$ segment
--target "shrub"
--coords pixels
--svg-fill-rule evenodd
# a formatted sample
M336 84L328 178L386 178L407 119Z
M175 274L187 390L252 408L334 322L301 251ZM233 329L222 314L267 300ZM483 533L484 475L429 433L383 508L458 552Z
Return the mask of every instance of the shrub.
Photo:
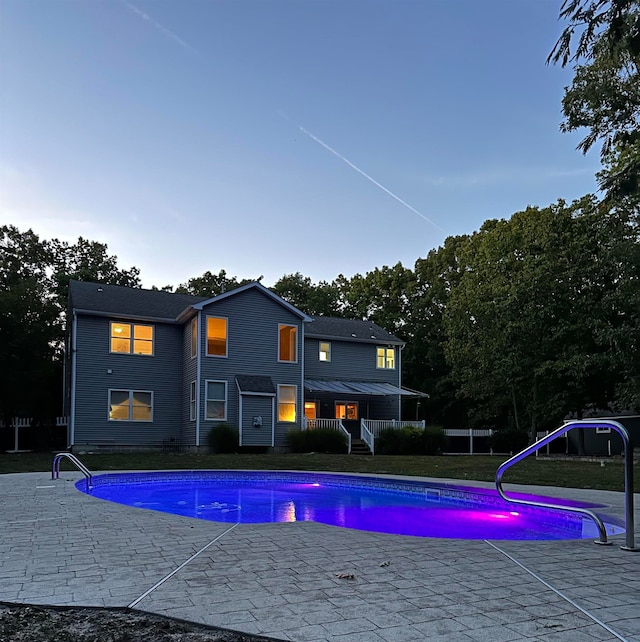
M433 425L431 426L426 426L423 432L424 455L440 455L446 449L447 441L447 437L442 427Z
M238 429L226 423L223 423L214 427L209 431L208 440L209 445L212 452L220 454L230 454L238 451L239 445L239 434Z
M528 434L526 431L519 431L513 428L507 428L494 431L490 441L493 452L503 453L518 452L527 446L529 441Z
M446 437L441 427L435 426L428 426L424 430L418 426L406 426L400 429L388 428L382 430L375 441L375 453L386 455L436 455L442 452L446 443Z
M345 454L348 450L348 443L346 435L336 430L330 429L315 429L306 431L294 430L287 432L287 440L288 446L292 452L297 453L320 452L326 453Z
M386 455L400 455L423 454L422 429L414 426L408 426L400 429L388 428L382 430L377 437L375 441L375 449L376 453Z

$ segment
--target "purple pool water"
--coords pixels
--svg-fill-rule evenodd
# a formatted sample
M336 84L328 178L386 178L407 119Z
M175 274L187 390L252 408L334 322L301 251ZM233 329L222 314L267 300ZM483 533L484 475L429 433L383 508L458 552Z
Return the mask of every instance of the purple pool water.
M590 519L563 511L521 506L505 502L493 490L341 475L249 471L180 472L99 475L94 478L94 487L87 493L94 497L131 506L205 520L232 523L253 523L313 521L340 527L412 536L468 539L549 540L597 538L597 528ZM608 534L619 534L624 530L606 517ZM575 502L530 496L534 500L585 506ZM88 492L84 480L76 484L79 491Z

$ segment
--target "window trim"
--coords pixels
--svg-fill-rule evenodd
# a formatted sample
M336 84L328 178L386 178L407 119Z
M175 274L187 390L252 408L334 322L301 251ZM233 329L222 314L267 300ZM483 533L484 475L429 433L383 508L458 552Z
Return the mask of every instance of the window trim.
M137 323L133 321L123 321L109 320L109 354L136 356L139 357L151 357L155 356L155 346L156 340L155 325L147 323ZM151 328L151 353L147 354L134 352L134 343L135 339L134 335L136 326ZM114 335L113 328L114 325L127 325L130 327L129 346L129 351L125 352L121 351L114 351L112 348L112 342L115 337Z
M109 422L130 423L152 423L154 420L154 391L149 390L114 388L109 388L107 398L107 419ZM129 419L117 419L111 418L111 392L125 392L129 394ZM145 393L150 394L151 398L150 411L151 416L150 419L133 419L133 393Z
M294 384L278 384L277 389L277 419L278 423L295 424L298 418L298 386ZM294 388L294 420L280 420L280 408L281 388Z
M204 416L204 421L227 421L228 415L228 381L222 380L205 379L205 393ZM214 401L224 401L224 416L221 418L211 418L207 416L207 405L209 400ZM224 400L220 399L209 399L208 394L208 383L220 383L224 384Z
M394 346L376 346L376 369L387 370L396 370L396 351ZM387 353L389 350L393 351L393 366L391 367L388 366ZM380 350L384 350L384 365L380 366L378 361L379 357L378 352Z
M213 358L223 359L227 359L229 355L229 321L228 317L207 314L206 317L206 341L205 356ZM225 341L225 354L223 355L210 354L208 351L209 348L208 321L210 318L215 319L223 319L225 322L225 328L226 332Z
M298 327L296 324L286 323L278 323L278 336L277 359L278 363L294 364L298 364ZM293 328L295 331L295 339L294 343L295 353L295 359L291 360L284 360L280 358L281 354L281 328Z
M332 347L331 342L327 341L319 341L319 362L326 363L331 363L331 355ZM329 348L325 351L327 355L327 359L322 359L323 352L322 347L323 344Z
M198 349L198 315L192 318L190 326L191 328L191 336L190 340L191 346L191 359L195 359L197 357Z
M189 404L189 422L195 422L197 414L197 383L195 379L190 383Z

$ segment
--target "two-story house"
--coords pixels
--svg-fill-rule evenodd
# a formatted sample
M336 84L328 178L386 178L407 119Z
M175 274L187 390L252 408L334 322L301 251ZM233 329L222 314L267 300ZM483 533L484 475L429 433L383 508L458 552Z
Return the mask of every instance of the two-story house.
M85 282L70 282L67 355L65 366L65 404L69 418L68 445L72 448L159 448L173 445L194 450L206 445L209 429L224 422L239 428L239 446L285 447L287 431L301 428L306 418L339 418L355 437L359 418L400 419L400 398L409 392L401 388L401 341L372 322L322 317L312 318L257 282L211 298Z

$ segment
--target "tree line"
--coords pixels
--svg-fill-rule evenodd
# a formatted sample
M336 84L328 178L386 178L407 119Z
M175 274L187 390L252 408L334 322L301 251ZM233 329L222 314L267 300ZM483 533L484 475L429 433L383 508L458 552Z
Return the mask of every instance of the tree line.
M404 385L430 394L420 408L427 421L449 427L468 425L517 430L532 437L539 430L553 427L570 412L578 416L587 408L612 406L629 409L640 407L640 0L565 0L560 15L568 24L547 62L573 65L575 75L563 98L563 131L587 130L579 149L585 153L600 140L602 169L598 174L601 196L588 195L571 203L560 200L546 207L528 207L506 219L488 219L476 233L450 237L410 268L399 263L362 274L315 283L301 272L283 275L272 287L273 291L308 314L370 319L406 341L402 359ZM75 279L141 287L138 268L122 269L105 244L81 238L75 243L40 239L34 232L9 225L0 228L0 411L5 422L15 414L45 420L60 412L65 314L69 279ZM159 289L210 297L247 283L221 270Z

